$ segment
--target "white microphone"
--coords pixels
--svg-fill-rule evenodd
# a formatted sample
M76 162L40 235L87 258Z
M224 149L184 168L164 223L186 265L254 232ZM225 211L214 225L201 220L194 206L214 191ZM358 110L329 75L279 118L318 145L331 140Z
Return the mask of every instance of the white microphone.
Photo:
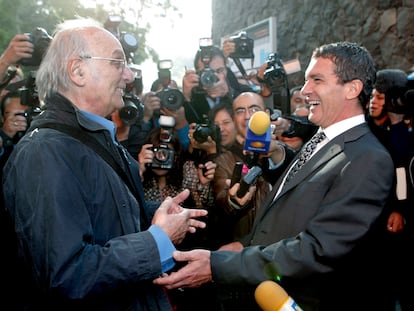
M259 284L254 293L255 299L257 303L263 311L303 311L300 307L287 293L280 285L273 281L267 280Z

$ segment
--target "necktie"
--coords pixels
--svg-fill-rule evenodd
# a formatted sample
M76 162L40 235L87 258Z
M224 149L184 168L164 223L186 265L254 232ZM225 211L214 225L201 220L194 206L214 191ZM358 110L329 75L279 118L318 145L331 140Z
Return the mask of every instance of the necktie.
M289 173L285 181L286 184L302 167L309 159L318 144L326 138L326 135L322 132L318 132L307 142L301 151L301 153L298 159L295 164L289 172Z

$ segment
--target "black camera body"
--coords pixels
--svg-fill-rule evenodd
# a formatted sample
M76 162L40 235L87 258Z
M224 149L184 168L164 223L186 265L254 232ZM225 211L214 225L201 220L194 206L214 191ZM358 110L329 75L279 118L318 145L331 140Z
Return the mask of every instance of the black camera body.
M175 157L175 153L173 149L169 148L167 144L162 143L157 147L153 147L152 150L154 153L154 157L152 162L148 166L152 168L166 169L167 170L171 169L174 167Z
M158 61L158 81L162 84L162 89L155 94L160 98L161 108L165 108L171 111L177 110L183 106L185 100L184 96L180 90L176 88L170 87L171 79L171 69L173 65L172 61L168 59Z
M15 113L15 116L23 116L26 118L28 126L30 125L30 123L35 116L39 115L42 111L39 107L30 107L23 112Z
M29 41L34 45L34 49L31 58L22 58L19 63L23 66L39 66L43 57L46 52L49 45L52 40L52 38L45 29L40 27L36 27L31 33L25 33L29 37Z
M238 35L230 37L235 44L235 51L229 55L230 57L235 58L254 58L254 40L249 37L246 31L241 31Z
M117 15L109 15L107 19L104 24L105 29L106 29L112 33L113 35L117 37L121 44L126 55L130 56L131 55L138 49L138 41L135 36L131 33L120 31L119 27L122 21L123 21L121 16Z
M212 47L213 47L211 38L201 38L199 42L199 51L200 59L204 66L204 69L198 72L198 74L200 77L200 86L208 87L212 87L216 83L219 81L213 69L210 68L211 57L212 53Z
M265 82L269 87L273 86L276 80L285 79L287 74L281 61L277 53L270 53L266 61L267 65L267 67L264 73L264 78Z
M206 68L205 68L199 73L200 77L200 81L201 85L207 87L211 87L216 83L218 82L218 79L214 72L215 71L208 67Z
M161 115L159 119L160 129L160 145L156 147L151 148L154 153L154 157L152 162L145 166L153 168L166 169L168 170L174 168L175 158L175 151L167 145L172 141L173 133L173 129L175 125L175 119L170 116Z
M137 96L131 93L128 93L123 96L124 105L119 111L119 116L122 122L127 125L132 125L138 123L143 119L144 109L144 108L141 102Z
M167 87L166 87L161 90L156 93L156 94L160 99L161 107L169 110L172 111L178 110L179 108L183 106L185 100L184 96L180 90L175 88Z
M220 129L217 125L213 123L207 118L205 118L205 119L202 123L198 123L195 125L195 129L193 133L193 137L198 143L202 143L206 142L209 136L218 144L220 143L221 139Z

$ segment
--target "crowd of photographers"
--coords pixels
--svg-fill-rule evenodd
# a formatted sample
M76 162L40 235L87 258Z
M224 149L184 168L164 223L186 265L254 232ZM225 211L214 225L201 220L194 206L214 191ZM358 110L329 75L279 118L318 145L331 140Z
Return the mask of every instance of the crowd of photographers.
M186 188L190 190L190 196L182 205L206 209L210 212L206 220L207 228L185 239L178 249L205 248L214 249L248 233L254 220L255 213L277 176L272 174L279 157L283 157L286 152L296 153L316 133L317 127L307 120L308 110L304 99L297 88L292 88L288 107L298 106L290 111L275 111L276 105L265 105L264 99L269 97L287 79L281 62L276 53L272 53L255 75L248 77L241 67L242 78L238 79L234 73L227 65L229 56L235 59L251 57L251 41L242 34L225 41L222 47L214 46L210 40L201 40L194 59L194 68L185 71L181 90L171 78L172 63L164 60L158 64L158 78L151 87L151 91L143 94L142 73L136 64L129 64L135 78L125 89L124 100L126 106L107 117L116 124L116 138L138 162L146 200L163 200L167 197L176 195ZM38 33L16 35L0 59L1 107L0 151L2 168L33 118L42 111L42 105L37 101L34 74L30 73L26 78L21 75L21 66L38 66L51 38L41 29L37 28ZM245 152L244 144L249 131L249 120L257 111L266 111L271 116L271 141L266 152ZM203 310L213 310L218 307L214 292L207 286L196 290L174 291L170 293L178 311L194 308L194 301L203 299ZM106 28L118 36L127 55L133 52L135 44L124 46L131 40L125 40L118 32L115 24L106 23ZM402 109L397 111L402 117L400 118L412 133L412 110ZM411 169L413 145L410 145L404 157L410 159L402 164L408 173ZM236 181L238 187L226 182L234 176L236 165L242 170ZM400 90L412 88L412 75L406 77L406 84ZM241 195L234 195L248 179L247 190ZM261 170L250 178L248 173L257 167ZM409 216L402 211L402 218ZM402 224L399 231L405 229ZM391 114L396 111L388 109Z

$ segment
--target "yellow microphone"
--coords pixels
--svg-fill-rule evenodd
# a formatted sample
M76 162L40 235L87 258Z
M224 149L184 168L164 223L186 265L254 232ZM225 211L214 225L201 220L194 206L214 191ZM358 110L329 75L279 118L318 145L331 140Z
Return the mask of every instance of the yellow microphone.
M245 150L254 152L263 153L268 152L270 144L271 138L271 129L270 125L271 123L270 116L266 112L262 111L256 111L251 117L248 122L247 127L246 140L244 148Z
M254 293L255 299L260 308L264 311L303 311L300 307L287 293L280 285L273 281L267 280L259 284Z

